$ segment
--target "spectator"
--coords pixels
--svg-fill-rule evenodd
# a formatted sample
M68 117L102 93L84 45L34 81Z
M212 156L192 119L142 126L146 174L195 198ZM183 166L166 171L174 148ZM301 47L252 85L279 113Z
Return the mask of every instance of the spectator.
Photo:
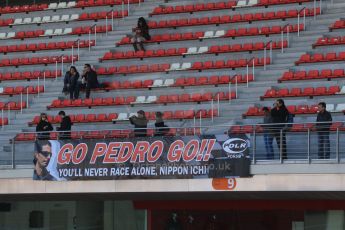
M48 120L47 118L47 114L45 113L41 113L40 118L40 120L36 127L37 137L37 139L42 140L49 140L50 135L49 131L52 131L53 129L52 125L51 124Z
M163 115L164 114L160 112L156 112L155 114L156 116L156 120L155 125L156 129L155 132L155 136L163 136L168 133L170 129L164 124Z
M272 118L269 110L268 107L263 107L264 116L263 121L263 125L262 125L264 133L264 140L266 152L266 155L267 159L274 159L273 140L272 126L266 124L271 124L272 122Z
M133 45L135 52L139 51L139 49L140 48L143 51L145 51L145 49L143 45L143 42L151 39L151 37L149 34L149 28L146 21L143 17L138 18L137 27L132 29L135 34L134 35L131 40L131 41L133 44ZM138 46L139 43L139 48L138 47Z
M272 125L273 131L273 135L276 140L278 147L282 154L282 159L287 159L286 132L285 127L286 129L286 124L285 124L288 120L289 113L287 109L283 100L282 99L278 99L274 105L274 107L271 111L272 123L277 123L274 125Z
M170 217L165 228L165 230L182 230L183 228L181 223L178 217L177 213L172 213L171 218Z
M147 135L147 126L148 120L146 119L145 112L142 110L140 110L136 113L139 115L135 116L135 115L130 117L129 120L132 125L134 125L135 129L134 131L135 137L146 137Z
M70 131L68 132L60 132L59 135L59 139L63 140L66 139L71 139L71 129L72 123L70 117L66 115L64 111L60 111L58 114L61 118L61 120L60 127L57 127L56 130L59 131Z
M317 120L316 128L318 132L318 158L321 159L329 159L330 157L330 146L329 133L330 127L332 123L332 117L330 113L326 109L326 103L321 101L318 105L319 112L317 116Z
M49 141L45 141L41 142L36 141L35 144L35 148L34 159L33 161L35 166L34 167L33 180L57 180L48 172L47 167L49 163L50 159L52 155L52 149L51 144Z
M69 92L71 101L72 100L74 99L78 99L79 95L79 87L80 87L78 82L79 76L79 74L76 69L75 66L71 66L69 71L66 72L64 80L64 85L63 92Z
M84 86L86 90L86 98L88 98L90 97L90 93L91 89L93 89L99 87L99 85L97 77L97 73L92 69L90 64L85 64L84 67L82 78L82 83Z

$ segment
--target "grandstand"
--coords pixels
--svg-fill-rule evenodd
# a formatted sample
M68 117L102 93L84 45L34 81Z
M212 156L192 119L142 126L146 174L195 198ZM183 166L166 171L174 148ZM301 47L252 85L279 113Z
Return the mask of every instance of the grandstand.
M289 229L308 229L317 219L316 215L299 213L292 218L293 204L297 205L299 210L344 210L343 191L336 183L344 180L344 151L345 77L343 63L345 59L345 21L343 17L345 5L341 0L145 0L78 0L74 1L3 6L0 9L0 146L0 177L16 179L31 178L33 155L27 153L37 138L35 130L41 112L46 112L51 123L55 126L61 122L58 112L63 109L74 123L71 136L73 140L94 140L125 138L133 138L133 129L128 117L143 109L149 121L147 139L155 135L154 124L155 112L160 111L170 129L166 136L248 135L252 139L249 154L251 158L251 173L254 177L253 185L259 185L261 180L273 180L265 187L255 189L247 181L238 190L251 192L251 199L270 200L269 194L260 195L259 191L269 192L277 200L295 200L290 204L272 202L270 210L275 210L274 205L286 205L287 218L275 225L263 229ZM119 194L119 199L136 200L135 194L141 193L137 200L157 199L154 192L168 192L167 197L161 204L150 204L145 201L132 202L137 209L151 210L144 219L150 221L144 229L163 229L162 221L170 215L171 210L183 210L193 205L193 199L203 200L206 204L215 198L209 197L213 190L207 187L205 182L185 182L181 179L171 180L158 179L146 185L144 180L135 180L142 188L138 188L128 180L115 185L105 181L80 184L70 191L55 185L46 200L65 200L55 193L73 193L66 200L74 200L76 194L83 193L83 186L94 186L84 193L105 193L105 199L113 199L112 194ZM275 159L267 160L263 136L263 107L270 107L279 98L283 98L290 113L294 115L294 121L287 133L288 159L283 159L282 152L278 147L274 147ZM79 99L72 100L62 92L64 74L72 64L81 73L86 62L93 66L103 87L92 90L90 99L85 98L85 92L81 90ZM332 114L333 120L330 128L331 156L329 160L318 160L318 142L315 124L319 102L326 102L328 111ZM146 51L134 52L130 38L139 17L145 17L150 28L151 40L144 43ZM43 190L35 191L26 179L22 184L29 186L29 192L22 192L15 186L12 190L0 189L1 193L15 199L14 193L40 194ZM337 178L320 185L313 181L309 196L303 184L311 180L317 180L318 173L326 181L328 175ZM250 199L243 194L236 195L219 192L229 207L232 199ZM291 183L299 174L303 174L295 187L278 183L282 178ZM328 216L344 224L345 217L343 212ZM315 207L308 203L299 204L296 200L308 198L317 200ZM342 200L336 205L324 205L321 200L329 200L332 195L334 200ZM316 229L345 229L333 226L330 220L325 220L325 226ZM208 211L224 210L219 200ZM143 229L121 223L117 229ZM134 214L130 217L122 217L119 213L116 219L120 224L122 218L134 221ZM253 229L249 224L243 228L227 225L227 229ZM57 140L59 135L55 131L50 133L50 140ZM335 193L328 196L320 191L328 191L327 186ZM186 204L169 202L186 198ZM195 205L198 212L205 211L202 205ZM162 205L172 206L159 214ZM127 208L127 204L119 202L117 207ZM254 209L266 206L258 201ZM103 226L95 229L116 229L113 224L113 228ZM250 204L245 204L243 210L249 210ZM16 183L8 179L8 186ZM281 196L273 191L284 191ZM108 208L114 204L103 204ZM6 229L27 229L19 227ZM251 218L258 213L250 213Z

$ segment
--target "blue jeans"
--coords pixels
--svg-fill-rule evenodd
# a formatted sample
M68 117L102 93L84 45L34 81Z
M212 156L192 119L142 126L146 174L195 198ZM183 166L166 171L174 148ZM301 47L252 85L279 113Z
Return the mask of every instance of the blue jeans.
M266 153L266 158L269 159L274 159L273 142L273 136L270 134L266 134L268 133L264 134L264 138Z
M319 159L329 159L330 157L330 144L329 135L329 131L321 131L319 132L318 133L318 155Z

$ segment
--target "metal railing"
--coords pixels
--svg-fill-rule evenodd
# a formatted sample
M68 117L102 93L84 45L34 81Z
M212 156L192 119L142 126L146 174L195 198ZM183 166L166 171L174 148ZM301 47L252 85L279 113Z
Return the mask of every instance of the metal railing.
M269 52L270 59L270 64L272 64L272 59L273 61L272 54L272 43L273 41L271 40L265 44L264 51L264 70L266 70L266 65L267 65L266 61L267 55L267 48L269 45L270 53Z
M95 24L91 26L89 30L89 53L91 50L91 36L92 30L94 27L94 42L95 40L94 44L96 47L97 40L96 42L97 38L97 24Z
M247 63L246 67L246 71L247 85L247 89L249 86L249 68L251 64L252 69L253 81L255 78L255 57L252 57Z
M214 138L219 138L219 143L230 138L240 138L249 140L249 152L252 160L252 164L263 163L261 164L272 163L305 163L309 164L314 163L345 163L345 122L334 122L332 126L328 122L295 123L291 124L285 123L280 123L224 126L225 125L202 126L202 115L200 113L193 118L193 126L181 127L169 127L171 136L198 135L214 135ZM133 131L136 129L109 129L99 131L95 134L95 130L89 130L73 131L73 139L87 140L109 138L121 141L129 137L133 137ZM33 141L26 142L18 141L14 138L11 139L12 145L12 168L16 167L16 161L19 161L20 152L32 145ZM154 128L148 128L148 138L154 135ZM59 131L55 132L51 139L59 139ZM38 134L35 132L28 132L24 134ZM1 163L4 160L0 158ZM172 133L171 130L176 130Z

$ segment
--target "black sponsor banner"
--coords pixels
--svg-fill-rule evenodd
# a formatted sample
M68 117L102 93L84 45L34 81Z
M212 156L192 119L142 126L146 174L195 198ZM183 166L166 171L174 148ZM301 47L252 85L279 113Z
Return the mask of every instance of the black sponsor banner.
M247 177L251 175L249 171L250 165L249 150L250 142L247 136L230 136L222 134L223 135L210 135L175 137L131 138L121 139L87 140L54 140L38 141L35 143L34 160L35 167L33 177L34 180L98 180L121 179L151 179L206 178L229 177Z

